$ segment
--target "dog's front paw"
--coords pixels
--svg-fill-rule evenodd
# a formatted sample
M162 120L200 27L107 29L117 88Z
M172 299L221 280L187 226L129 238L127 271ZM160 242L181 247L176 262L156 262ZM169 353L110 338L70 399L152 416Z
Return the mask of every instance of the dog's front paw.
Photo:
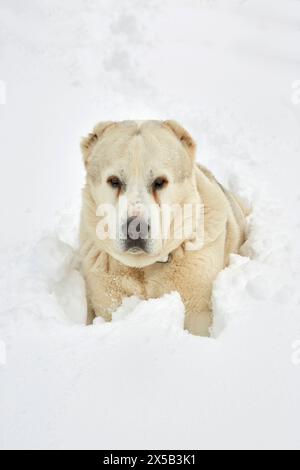
M184 328L190 333L194 335L201 336L211 336L209 331L212 321L212 312L208 310L207 311L195 312L188 312L185 317Z

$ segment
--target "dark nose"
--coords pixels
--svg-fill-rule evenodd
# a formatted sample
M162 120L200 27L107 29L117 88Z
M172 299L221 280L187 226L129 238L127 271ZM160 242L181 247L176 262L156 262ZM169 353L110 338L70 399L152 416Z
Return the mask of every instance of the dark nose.
M150 227L148 223L145 219L135 216L128 218L126 223L123 227L123 232L125 237L126 243L126 249L134 248L138 248L145 249L146 243L147 238L148 239L149 235Z

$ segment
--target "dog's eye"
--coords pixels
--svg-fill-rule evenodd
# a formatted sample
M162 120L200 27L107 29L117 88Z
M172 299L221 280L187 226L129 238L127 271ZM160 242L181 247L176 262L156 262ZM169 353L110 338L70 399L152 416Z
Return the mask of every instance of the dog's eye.
M159 177L155 179L152 186L155 191L158 190L160 190L166 186L168 182L166 178L164 177Z
M122 186L122 184L118 177L114 176L110 176L112 177L109 177L107 181L108 183L109 184L110 184L112 188L116 189L120 189Z

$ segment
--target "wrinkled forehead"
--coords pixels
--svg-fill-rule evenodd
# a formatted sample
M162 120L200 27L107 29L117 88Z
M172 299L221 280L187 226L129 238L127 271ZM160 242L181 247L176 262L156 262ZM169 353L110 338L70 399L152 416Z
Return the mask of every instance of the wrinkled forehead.
M134 121L129 121L120 123L108 130L101 140L94 146L91 162L91 173L94 178L100 181L108 173L115 173L124 177L128 180L135 177L147 178L159 176L165 174L175 181L179 181L184 179L190 175L192 170L192 163L190 158L183 146L176 136L160 123L155 121L148 121L139 123Z

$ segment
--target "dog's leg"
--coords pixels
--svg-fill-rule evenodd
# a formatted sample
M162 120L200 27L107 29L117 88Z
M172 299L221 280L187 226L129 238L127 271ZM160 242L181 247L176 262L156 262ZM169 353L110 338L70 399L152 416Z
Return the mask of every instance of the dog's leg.
M86 325L90 325L93 324L93 321L95 317L95 313L90 301L88 301L87 314L87 318Z
M185 317L184 328L190 333L194 335L201 336L210 336L209 329L212 323L212 313L209 309L205 311L197 312L187 312Z

